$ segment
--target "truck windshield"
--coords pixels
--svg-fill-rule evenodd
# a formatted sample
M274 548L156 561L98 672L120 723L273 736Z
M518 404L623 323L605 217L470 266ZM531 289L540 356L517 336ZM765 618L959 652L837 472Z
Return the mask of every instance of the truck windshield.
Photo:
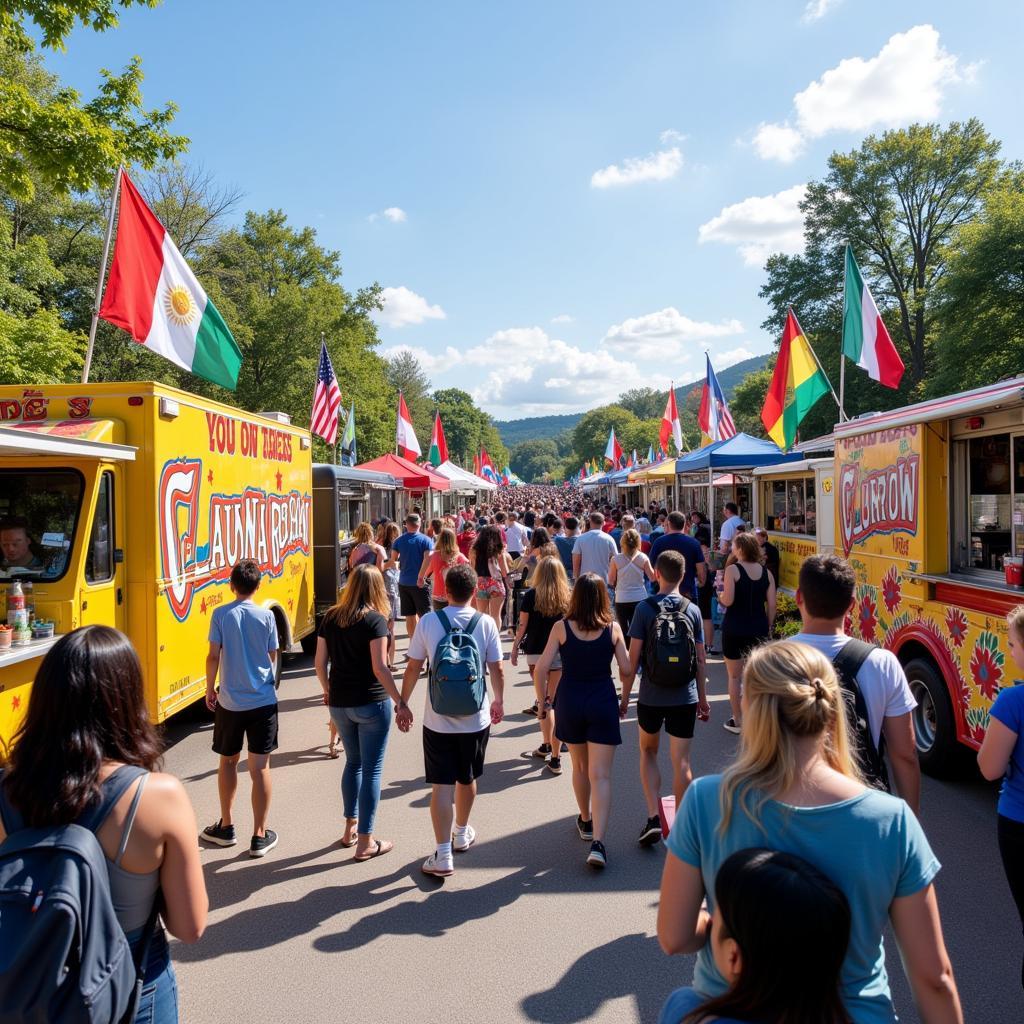
M80 512L84 483L81 473L70 469L34 470L0 469L0 580L19 578L53 580L62 576L66 570Z

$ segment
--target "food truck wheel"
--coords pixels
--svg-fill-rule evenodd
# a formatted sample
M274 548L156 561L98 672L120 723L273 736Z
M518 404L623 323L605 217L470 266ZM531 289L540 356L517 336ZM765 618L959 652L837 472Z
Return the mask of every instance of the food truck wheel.
M912 713L919 759L923 770L932 776L946 776L957 773L963 760L961 748L957 740L955 720L948 690L934 664L926 658L914 658L904 666L909 685L917 705Z
M303 653L308 656L315 655L317 643L317 632L313 631L302 638L300 642Z

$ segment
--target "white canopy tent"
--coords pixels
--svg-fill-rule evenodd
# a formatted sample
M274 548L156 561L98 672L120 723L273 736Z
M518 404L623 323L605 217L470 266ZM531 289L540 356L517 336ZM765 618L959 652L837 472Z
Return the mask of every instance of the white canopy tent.
M496 484L475 475L449 461L445 461L435 468L434 471L450 480L453 490L464 493L473 492L492 491L496 490Z

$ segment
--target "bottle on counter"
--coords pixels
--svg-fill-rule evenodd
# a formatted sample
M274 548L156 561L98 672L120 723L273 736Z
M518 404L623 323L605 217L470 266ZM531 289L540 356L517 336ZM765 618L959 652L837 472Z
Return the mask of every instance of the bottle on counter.
M28 623L30 625L35 620L34 586L32 580L26 580L23 585L23 591Z
M16 579L9 588L7 604L7 617L8 623L16 632L27 628L28 621L24 590L20 581Z

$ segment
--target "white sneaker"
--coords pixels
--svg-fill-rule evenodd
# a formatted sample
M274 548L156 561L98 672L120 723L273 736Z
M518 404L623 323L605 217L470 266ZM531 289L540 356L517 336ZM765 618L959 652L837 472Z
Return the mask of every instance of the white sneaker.
M421 869L424 874L440 877L446 877L454 874L454 868L452 856L442 857L435 851L423 864Z
M452 847L455 852L465 852L472 846L476 838L476 831L470 824L462 835L456 831L453 835Z

